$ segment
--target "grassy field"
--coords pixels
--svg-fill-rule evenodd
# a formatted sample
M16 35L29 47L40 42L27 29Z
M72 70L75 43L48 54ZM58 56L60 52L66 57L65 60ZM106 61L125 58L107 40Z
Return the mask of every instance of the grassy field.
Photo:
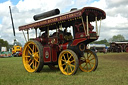
M44 66L43 70L39 73L30 73L26 72L26 71L23 66L22 62L22 58L20 57L2 58L0 58L0 85L128 85L128 53L107 53L109 54L98 53L99 62L97 70L94 72L86 73L79 70L78 70L76 74L72 76L68 76L64 75L58 70L51 70L46 66Z

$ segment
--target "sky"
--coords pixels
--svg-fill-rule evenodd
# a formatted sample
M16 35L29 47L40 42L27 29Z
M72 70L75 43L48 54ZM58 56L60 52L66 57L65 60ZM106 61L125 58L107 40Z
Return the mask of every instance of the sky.
M22 31L19 31L18 27L24 24L28 24L29 23L34 22L33 17L33 15L45 12L53 9L58 8L60 9L60 13L64 13L70 11L71 8L75 8L80 9L87 6L92 7L96 7L101 9L105 11L106 13L106 19L103 20L101 25L100 36L98 40L108 39L112 38L112 36L120 34L124 36L127 41L128 39L128 10L127 12L128 6L128 0L0 0L0 38L1 38L8 41L10 45L11 43L12 45L14 38L13 33L10 16L9 11L9 6L11 6L14 22L16 34L16 39L24 45L25 41ZM32 31L30 35L31 36L33 36Z

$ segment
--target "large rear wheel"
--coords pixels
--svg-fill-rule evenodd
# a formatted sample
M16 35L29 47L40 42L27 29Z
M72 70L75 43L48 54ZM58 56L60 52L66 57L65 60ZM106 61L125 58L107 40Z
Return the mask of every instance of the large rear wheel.
M79 68L84 72L88 72L95 71L98 65L98 58L96 54L92 51L90 50L86 50L83 54L83 55L79 60Z
M24 47L22 57L23 62L25 69L29 72L40 72L42 70L43 64L43 47L39 42L34 40L31 40L27 42Z
M59 68L62 73L66 75L71 75L75 74L78 68L79 64L77 55L71 50L65 50L61 52L59 56L58 62Z

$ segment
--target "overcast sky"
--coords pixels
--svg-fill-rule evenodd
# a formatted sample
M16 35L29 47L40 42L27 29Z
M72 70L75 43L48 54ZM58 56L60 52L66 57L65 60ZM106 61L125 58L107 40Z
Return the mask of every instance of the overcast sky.
M13 38L14 40L10 16L9 11L9 5L10 7L11 5L14 22L16 33L16 39L23 44L25 43L25 40L21 31L18 30L18 27L24 24L31 23L29 22L34 22L33 17L33 15L38 14L43 12L48 11L52 9L59 8L61 13L63 13L67 12L72 8L77 8L79 9L88 6L96 7L102 9L106 12L106 19L102 21L102 23L100 35L99 40L106 39L108 40L110 38L114 35L120 34L123 35L128 41L128 0L0 0L0 38L1 38L8 41L11 45L13 42Z

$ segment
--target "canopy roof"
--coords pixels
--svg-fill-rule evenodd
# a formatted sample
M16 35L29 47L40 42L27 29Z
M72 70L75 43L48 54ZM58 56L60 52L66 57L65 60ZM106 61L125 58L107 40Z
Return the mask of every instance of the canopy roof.
M98 8L92 7L84 7L84 8L77 10L72 11L67 13L54 16L42 19L33 23L27 24L28 25L19 26L19 30L21 31L22 30L28 30L33 28L37 29L35 28L40 28L41 31L42 29L42 31L47 29L48 26L50 31L51 30L56 29L56 27L57 27L61 24L64 26L62 27L67 27L72 25L72 22L78 19L81 19L81 15L83 17L84 21L86 21L86 17L84 16L88 15L88 21L91 22L95 21L95 17L97 16L97 20L100 20L102 16L102 19L105 19L106 17L106 13L102 10Z

